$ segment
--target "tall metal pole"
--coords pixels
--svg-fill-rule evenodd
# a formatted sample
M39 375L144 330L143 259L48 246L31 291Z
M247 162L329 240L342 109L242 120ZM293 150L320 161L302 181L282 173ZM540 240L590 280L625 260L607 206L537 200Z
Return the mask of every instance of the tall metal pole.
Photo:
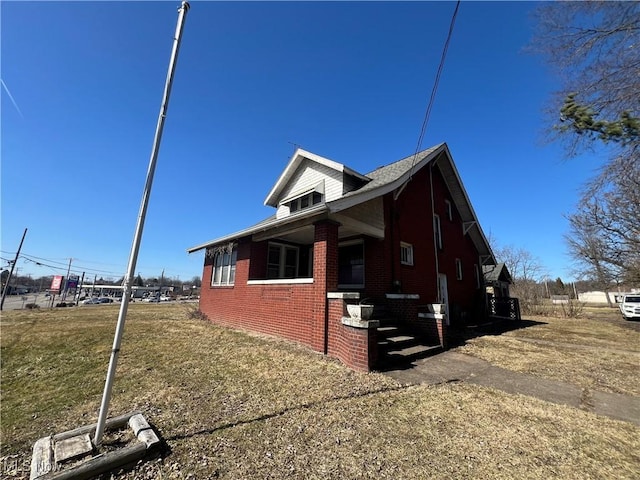
M127 272L124 280L123 291L123 299L121 305L106 379L94 441L95 446L100 445L104 431L114 378L129 302L131 290L144 224L161 139L164 126L177 58L181 40L183 27L190 4L184 0L178 10L178 18L162 102L158 119L156 131L138 218L130 255Z
M3 307L10 282L15 267L27 232L27 228L25 228L24 232L14 259L11 265L9 276L7 277L7 281L5 285L0 302L0 312Z
M73 258L70 258L67 272L65 280L65 287L63 291L63 296L62 294L61 300L63 303L66 299L66 298L68 291L70 269L72 262Z
M77 288L77 292L76 296L75 301L76 306L78 306L81 292L82 290L83 284L84 282L85 272L82 272L82 276L80 281L79 288Z

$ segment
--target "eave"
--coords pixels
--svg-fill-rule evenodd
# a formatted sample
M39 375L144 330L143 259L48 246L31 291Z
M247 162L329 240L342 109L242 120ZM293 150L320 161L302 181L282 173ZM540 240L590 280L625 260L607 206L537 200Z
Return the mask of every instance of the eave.
M187 253L192 253L218 244L225 243L248 236L265 232L266 231L282 227L301 221L310 222L313 218L322 216L327 213L327 208L325 204L321 204L300 212L279 219L271 217L250 227L225 236L214 239L187 249Z

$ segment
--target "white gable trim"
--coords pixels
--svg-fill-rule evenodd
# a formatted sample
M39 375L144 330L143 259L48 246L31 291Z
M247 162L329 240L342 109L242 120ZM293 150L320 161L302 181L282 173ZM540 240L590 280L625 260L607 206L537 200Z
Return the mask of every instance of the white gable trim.
M337 162L298 148L290 160L286 167L269 193L264 202L265 205L270 206L277 207L278 203L278 196L284 189L287 184L292 178L298 168L305 158L312 161L320 164L341 173L346 173L368 182L369 178Z

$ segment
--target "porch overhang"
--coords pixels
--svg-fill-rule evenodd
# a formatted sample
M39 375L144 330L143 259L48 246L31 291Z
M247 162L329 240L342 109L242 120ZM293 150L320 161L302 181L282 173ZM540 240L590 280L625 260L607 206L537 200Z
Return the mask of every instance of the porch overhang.
M312 244L314 237L314 222L325 219L334 221L340 225L338 237L343 238L361 235L365 235L380 239L384 239L384 228L376 226L341 213L329 213L326 206L322 204L302 212L279 219L271 217L249 228L207 242L188 249L187 253L191 253L220 244L231 242L244 237L249 237L256 242L275 239L279 239L301 244Z
M323 216L326 216L327 209L325 204L320 204L304 211L279 219L274 216L268 218L252 226L245 229L210 241L187 249L187 253L192 253L221 243L225 243L245 237L268 232L289 227L294 230L307 224L311 224Z
M315 228L314 224L320 220L330 220L336 222L339 226L338 232L339 238L346 238L360 235L364 235L379 239L384 239L384 228L380 228L343 214L331 214L325 213L306 218L300 221L263 231L252 235L252 240L257 242L268 240L278 239L300 244L311 244L314 240Z

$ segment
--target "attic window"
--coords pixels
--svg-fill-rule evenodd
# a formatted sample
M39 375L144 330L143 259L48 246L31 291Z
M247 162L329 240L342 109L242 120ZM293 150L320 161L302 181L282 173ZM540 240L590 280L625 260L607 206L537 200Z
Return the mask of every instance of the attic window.
M323 199L323 195L316 191L314 191L294 199L289 202L285 203L285 205L288 205L291 213L308 208L315 205L322 203Z
M445 199L445 205L446 209L447 217L449 221L452 221L453 219L452 203L448 200Z

